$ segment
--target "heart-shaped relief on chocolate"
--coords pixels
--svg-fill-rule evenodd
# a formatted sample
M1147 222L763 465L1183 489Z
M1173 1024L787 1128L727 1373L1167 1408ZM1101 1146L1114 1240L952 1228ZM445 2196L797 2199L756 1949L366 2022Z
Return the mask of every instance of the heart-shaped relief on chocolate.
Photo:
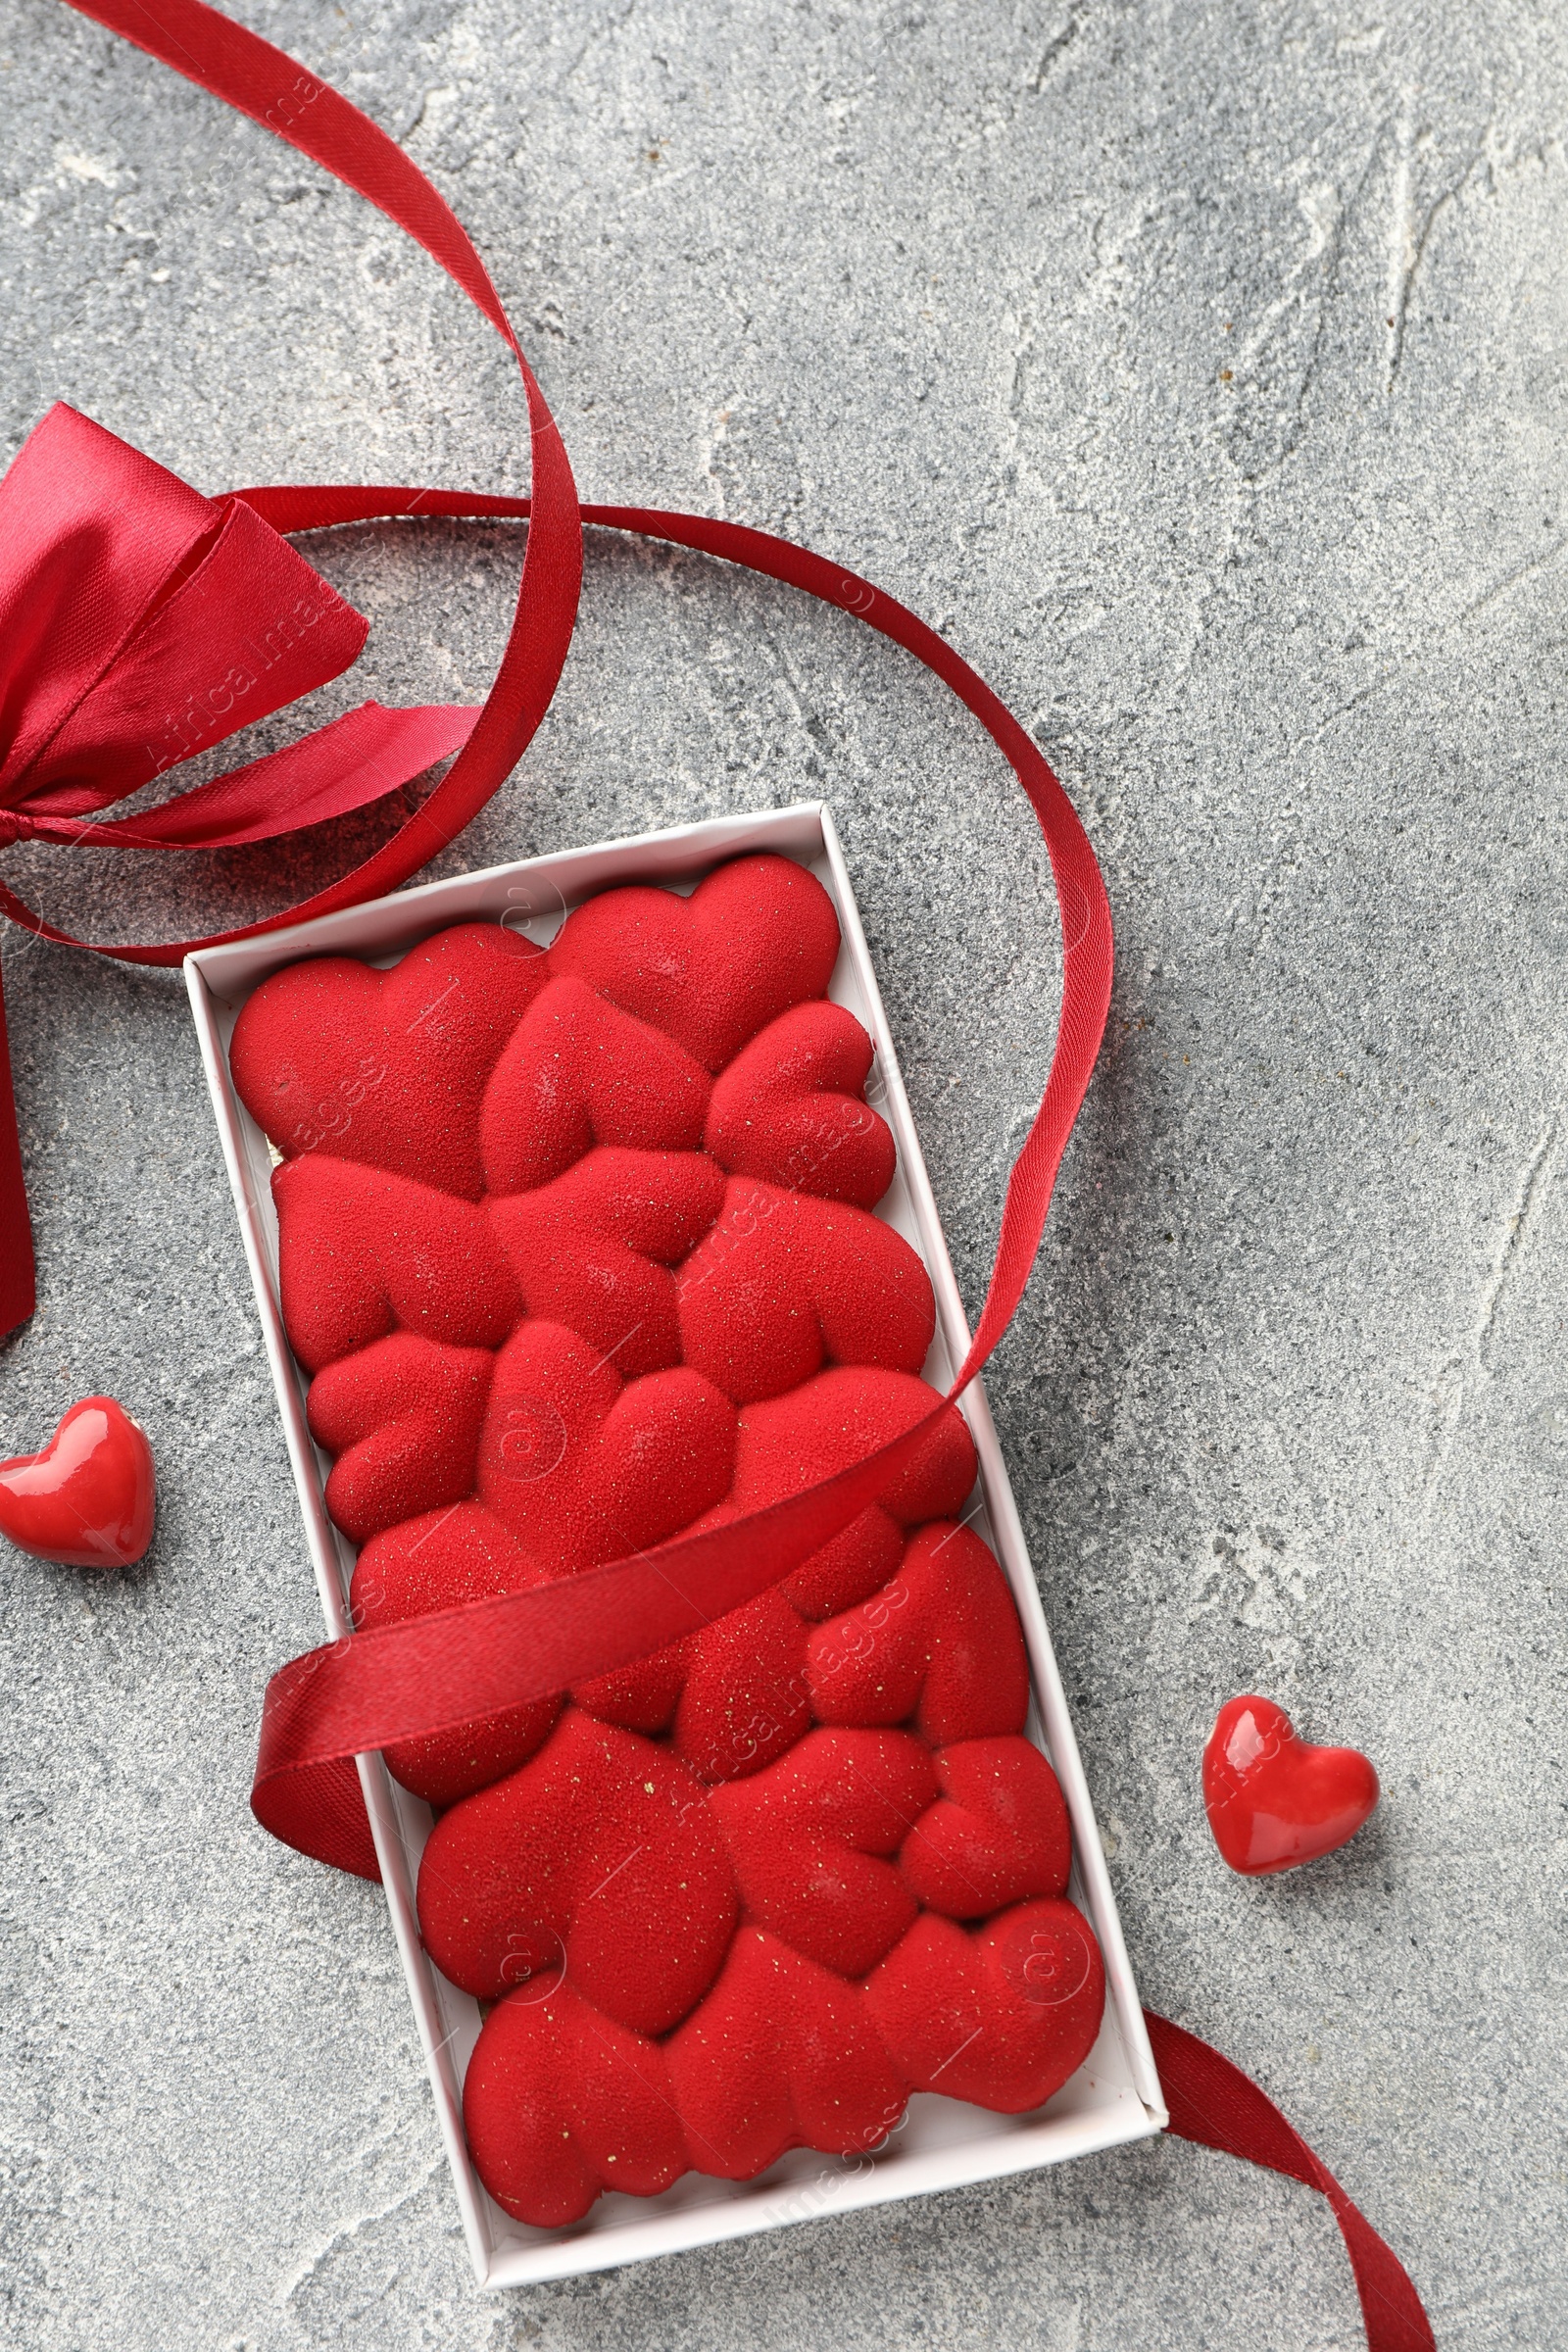
M709 875L688 898L658 888L624 887L590 901L570 914L550 951L552 971L575 976L596 992L675 1040L709 1071L718 1072L770 1022L795 1005L824 996L840 951L840 931L830 899L813 876L785 858L766 855L739 858Z
M525 1320L496 1357L477 1459L477 1494L522 1547L560 1573L618 1558L658 1543L688 1525L729 1489L733 1464L736 1418L727 1398L702 1375L684 1366L625 1382L603 1352L562 1325Z
M229 1066L241 1101L286 1160L318 1152L387 1170L475 1201L485 1189L477 1127L486 1085L518 1021L550 977L547 957L533 943L495 923L453 927L416 947L385 973L346 956L312 959L285 966L257 989L240 1013L229 1048Z
M734 1482L719 1517L755 1513L845 1469L912 1427L934 1408L937 1396L924 1381L876 1367L826 1370L789 1394L749 1404L738 1413ZM959 1512L973 1486L977 1467L974 1446L960 1413L950 1408L911 1462L869 1509L782 1582L778 1592L805 1617L821 1620L861 1602L887 1583L903 1559L906 1530Z
M734 2180L754 2179L792 2147L804 2144L834 2155L862 2151L878 2146L903 2113L907 2086L858 1988L761 1929L747 1925L737 1933L718 1984L665 2045L667 2075L694 2160L704 2172Z
M913 1924L919 1904L894 1859L937 1801L939 1783L931 1753L922 1741L906 1732L817 1728L757 1777L712 1790L710 1801L724 1834L747 1918L771 1931L801 1954L851 1979L866 1974Z
M691 2160L660 2042L631 2032L584 2000L569 1983L546 1978L511 1993L486 2018L463 2084L465 2123L476 2166L498 2203L514 2217L541 2228L560 2227L578 2219L605 2189L645 2197L658 2195L687 2170Z
M565 1326L601 1349L624 1378L672 1366L682 1361L678 1288L674 1273L711 1227L724 1202L724 1178L714 1162L698 1152L597 1148L542 1188L488 1201L489 1218L529 1316Z
M933 1758L941 1797L911 1827L900 1853L900 1869L910 1893L925 1909L965 1921L987 1917L1028 1896L1064 1894L1072 1858L1066 1806L1054 1774L1041 1751L1022 1736L971 1739L939 1750Z
M936 1523L911 1538L898 1573L873 1600L817 1627L809 1637L808 1662L812 1711L820 1722L891 1725L908 1721L934 1747L1022 1731L1028 1703L1028 1671L1018 1620L1004 1580L990 1549L963 1526Z
M481 1122L481 1145L487 1187L495 1196L525 1192L561 1176L596 1147L626 1147L653 1152L693 1151L701 1144L710 1092L707 1074L675 1042L598 996L578 978L554 978L520 1019L486 1087Z
M717 1976L734 1930L737 1908L732 1870L700 1785L661 1746L567 1708L544 1748L510 1778L453 1807L435 1826L421 1860L416 1892L421 1932L433 1958L452 1982L481 1998L496 1999L526 1982L565 1976L588 2002L638 2034L662 2034L691 2011Z
M284 1162L273 1174L272 1192L279 1224L282 1306L293 1351L313 1373L400 1330L440 1344L494 1349L506 1340L522 1309L507 1250L481 1209L403 1176L318 1153Z
M880 2035L910 2087L969 2100L1003 2113L1022 2113L1043 2104L1086 2059L1099 2032L1104 1992L1102 1959L1088 1924L1070 1901L1042 1899L1021 1903L971 1931L944 1917L925 1911L866 1981L866 1999Z
M930 1346L935 1324L934 1297L925 1267L906 1242L890 1227L862 1209L742 1178L729 1181L721 1213L683 1266L679 1288L681 1340L685 1361L702 1370L739 1404L796 1390L829 1362L917 1373Z
M725 1169L809 1195L874 1207L892 1184L897 1159L891 1131L862 1097L873 1054L872 1041L855 1016L840 1005L819 1000L801 1004L772 1022L739 1054L713 1085L704 1135L705 1148Z
M318 1443L337 1457L326 1484L326 1504L337 1525L357 1543L430 1509L460 1501L471 1492L495 1359L487 1349L444 1345L399 1331L329 1366L313 1382L307 1404L310 1427Z
M367 1630L536 1586L549 1579L549 1569L520 1548L494 1514L471 1499L420 1514L373 1536L360 1552L352 1583L351 1607L355 1626ZM503 1778L537 1751L557 1720L564 1700L557 1693L441 1733L397 1743L384 1752L389 1769L410 1791L443 1807Z

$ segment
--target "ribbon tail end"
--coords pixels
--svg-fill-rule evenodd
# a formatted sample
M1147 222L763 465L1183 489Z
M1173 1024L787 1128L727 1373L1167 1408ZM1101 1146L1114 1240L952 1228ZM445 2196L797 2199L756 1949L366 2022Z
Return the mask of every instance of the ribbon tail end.
M259 1769L251 1795L251 1810L268 1834L313 1860L379 1885L382 1879L356 1761L351 1755L298 1770L270 1774Z
M34 1247L22 1158L3 994L0 986L0 1337L8 1334L31 1318L36 1302Z

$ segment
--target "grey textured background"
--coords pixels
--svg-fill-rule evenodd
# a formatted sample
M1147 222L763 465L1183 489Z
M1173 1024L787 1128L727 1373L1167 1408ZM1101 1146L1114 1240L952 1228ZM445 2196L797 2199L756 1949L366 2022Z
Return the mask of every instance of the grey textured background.
M1445 2349L1564 2345L1562 1505L1568 1484L1566 984L1568 844L1560 788L1568 524L1568 25L1549 0L834 7L751 0L404 0L353 10L253 0L249 19L375 114L448 191L491 264L564 427L584 493L704 508L800 535L908 598L982 666L1056 760L1103 858L1120 938L1115 1020L1033 1290L992 1382L1146 1997L1254 2070L1410 2263ZM1173 2142L499 2301L473 2295L380 1898L269 1843L244 1803L264 1676L319 1632L236 1233L178 982L42 949L8 933L3 954L42 1269L38 1317L5 1351L0 1440L30 1447L79 1393L114 1389L153 1432L164 1494L154 1554L116 1582L6 1559L0 2239L10 2341L45 2352L131 2347L789 2348L1350 2347L1360 2340L1350 2278L1325 2206L1305 2190ZM342 188L53 0L0 10L0 433L9 456L51 396L64 396L203 487L299 477L523 485L521 401L499 344L418 252ZM1054 916L1024 804L956 707L851 621L698 563L604 545L592 553L578 654L537 746L446 869L821 790L841 821L963 1281L978 1302L1004 1168L1045 1072L1057 987ZM1378 1762L1386 1802L1349 1850L1281 1884L1230 1878L1201 1821L1198 1754L1218 1702L1253 1686ZM505 623L514 541L431 526L311 549L376 625L361 673L319 700L480 696ZM75 859L38 851L6 858L54 912L108 937L186 931L278 902L276 860ZM371 823L316 837L290 881L341 868Z

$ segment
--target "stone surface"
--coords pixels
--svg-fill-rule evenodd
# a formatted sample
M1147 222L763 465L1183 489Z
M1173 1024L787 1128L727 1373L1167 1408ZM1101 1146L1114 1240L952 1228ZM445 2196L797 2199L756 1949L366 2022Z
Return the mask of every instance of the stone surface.
M395 0L362 15L257 1L250 19L377 116L446 189L490 261L563 425L584 492L727 513L832 550L944 624L1048 746L1103 857L1120 937L1115 1019L1032 1292L992 1380L1145 1996L1254 2070L1410 2263L1447 2351L1568 2345L1562 2240L1563 1566L1568 1254L1568 857L1562 808L1568 45L1560 13L1510 0L1164 8L1154 0L1024 0L1005 11L637 0ZM1352 2347L1360 2335L1347 2266L1320 2199L1174 2142L523 2295L474 2295L381 1900L267 1842L244 1801L265 1674L319 1634L254 1312L180 987L6 935L4 967L40 1252L40 1312L5 1352L0 1439L31 1447L76 1395L108 1387L147 1420L164 1480L160 1535L146 1567L111 1582L6 1559L0 2186L7 2339L36 2352L628 2346ZM523 484L521 404L505 354L430 265L346 190L53 0L16 0L0 29L0 431L6 456L60 395L205 487L297 477ZM1057 983L1055 916L1026 807L959 710L851 621L696 562L596 545L574 666L535 749L443 870L683 817L828 794L841 822L966 1292L978 1303L1006 1162L1045 1075ZM1218 1702L1251 1686L1378 1762L1386 1801L1355 1844L1300 1878L1242 1884L1220 1867L1201 1819L1198 1757ZM507 618L511 536L439 529L353 534L314 553L376 623L361 673L319 700L480 696ZM54 913L108 938L194 931L341 867L372 824L320 836L291 861L7 858Z

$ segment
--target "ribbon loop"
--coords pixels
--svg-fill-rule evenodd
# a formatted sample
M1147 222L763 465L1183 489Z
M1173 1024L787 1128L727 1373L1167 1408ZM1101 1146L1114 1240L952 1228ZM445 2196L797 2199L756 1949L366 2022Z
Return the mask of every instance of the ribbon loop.
M80 819L129 796L178 764L336 677L359 657L369 625L252 507L237 498L210 501L90 420L58 403L30 436L0 486L0 707L7 712L9 751L0 771L0 803L21 819ZM357 795L328 794L309 822L393 791L431 760L426 712L411 711L411 726L379 729L379 771L362 776ZM300 794L301 751L318 735L251 764L248 808L265 805L274 776ZM19 823L11 838L81 839L79 828ZM167 824L145 825L134 846L174 846ZM340 748L325 749L312 769L317 798ZM228 846L209 808L203 846ZM441 728L445 752L468 731Z

